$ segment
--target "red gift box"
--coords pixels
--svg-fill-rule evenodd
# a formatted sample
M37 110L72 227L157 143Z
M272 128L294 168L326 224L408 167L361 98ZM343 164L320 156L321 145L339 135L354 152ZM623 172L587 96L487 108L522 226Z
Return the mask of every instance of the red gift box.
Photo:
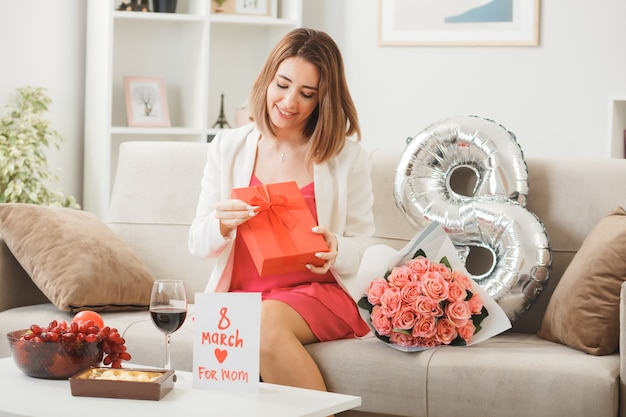
M238 231L243 238L249 250L260 276L264 276L306 270L306 264L321 266L325 262L315 256L315 252L328 252L328 247L323 236L313 233L311 229L317 225L296 183L292 182L286 182L233 189L231 198L237 198L253 206L259 206L256 216L239 226Z

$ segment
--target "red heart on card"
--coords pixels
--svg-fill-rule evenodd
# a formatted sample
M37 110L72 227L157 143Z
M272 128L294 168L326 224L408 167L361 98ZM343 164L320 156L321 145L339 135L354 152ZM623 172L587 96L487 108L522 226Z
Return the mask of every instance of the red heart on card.
M214 352L216 358L221 365L225 360L228 354L229 353L225 350L218 349L216 348Z

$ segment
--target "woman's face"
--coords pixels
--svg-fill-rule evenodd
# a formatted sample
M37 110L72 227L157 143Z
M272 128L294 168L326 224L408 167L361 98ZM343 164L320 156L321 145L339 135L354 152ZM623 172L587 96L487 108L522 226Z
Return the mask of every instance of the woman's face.
M279 66L273 80L267 88L267 106L271 121L277 133L281 131L296 130L302 133L309 117L317 107L319 99L318 95L319 77L319 71L317 67L304 59L296 57L292 57L284 60Z

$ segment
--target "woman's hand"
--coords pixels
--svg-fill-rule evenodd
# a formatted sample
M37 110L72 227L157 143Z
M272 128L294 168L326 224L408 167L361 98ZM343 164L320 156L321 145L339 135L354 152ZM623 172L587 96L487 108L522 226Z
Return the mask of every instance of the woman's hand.
M323 236L329 248L329 252L320 252L316 253L317 257L324 260L324 264L319 267L309 264L305 266L314 273L319 274L325 274L335 262L337 256L338 242L334 233L322 226L316 226L311 230L315 233Z
M220 228L223 236L228 236L232 230L256 215L256 211L260 207L256 206L252 206L238 199L230 199L216 203L215 210L215 216L220 222Z

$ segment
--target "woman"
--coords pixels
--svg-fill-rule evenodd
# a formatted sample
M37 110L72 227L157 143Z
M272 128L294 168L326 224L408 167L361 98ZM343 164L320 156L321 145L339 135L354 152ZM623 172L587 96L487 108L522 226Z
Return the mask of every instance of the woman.
M260 374L265 382L322 390L326 387L319 369L303 346L310 343L362 336L370 331L361 318L354 300L346 291L358 268L364 249L370 245L374 230L369 157L359 143L360 131L356 111L346 83L341 53L333 40L325 33L309 29L297 29L288 33L273 49L252 88L249 105L252 123L238 128L221 131L210 144L196 215L190 230L189 247L192 255L216 258L216 265L209 280L207 291L256 291L262 293ZM306 271L260 278L244 242L236 232L237 227L255 215L257 208L230 197L232 188L296 181L318 225L313 231L323 236L330 250L316 254L324 263L320 266L306 265Z

